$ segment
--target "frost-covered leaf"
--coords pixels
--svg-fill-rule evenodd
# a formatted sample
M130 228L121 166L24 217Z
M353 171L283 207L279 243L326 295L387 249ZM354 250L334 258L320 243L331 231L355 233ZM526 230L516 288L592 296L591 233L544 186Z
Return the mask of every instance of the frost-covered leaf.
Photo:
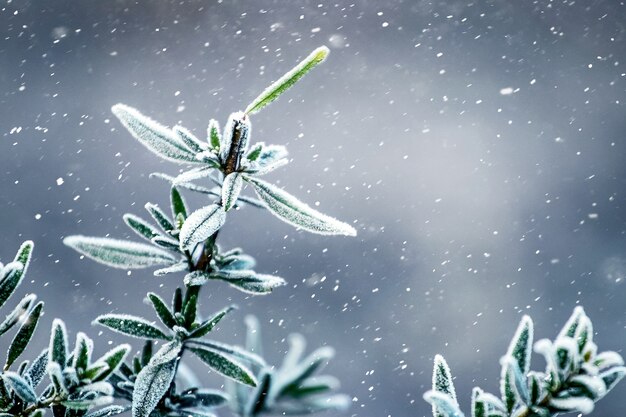
M168 267L156 270L152 273L156 276L162 276L167 274L185 271L187 270L189 266L187 261L182 261L182 262L175 264L172 265Z
M262 151L265 145L263 142L259 142L255 144L251 147L251 148L246 155L246 159L247 159L252 162L257 160L261 154Z
M194 340L189 342L194 345L198 345L201 347L220 352L249 364L253 367L262 368L267 365L263 358L256 354L243 349L239 347L204 339L206 340Z
M221 194L217 191L191 183L178 183L176 186L179 188L184 188L195 192L217 196L219 197ZM152 173L149 178L158 178L166 181L172 184L175 180L175 177L170 176L162 173Z
M28 268L34 247L34 243L31 241L24 241L18 250L13 262L10 263L1 268L0 279L0 307L2 307L20 284Z
M94 363L94 367L100 364L106 364L106 370L99 373L95 376L93 378L94 381L99 381L107 379L108 377L119 369L131 348L129 344L122 344L112 349L106 353Z
M147 417L150 415L169 387L174 378L176 370L176 364L178 360L182 346L179 342L172 342L163 346L153 357L149 364L142 369L137 376L133 390L132 413L132 417Z
M251 275L241 278L220 278L241 291L252 294L261 295L268 294L278 287L286 285L286 281L282 278L276 276L265 274L259 274L255 273Z
M436 355L434 359L434 363L432 379L432 390L449 395L452 399L456 401L456 394L450 369L442 355Z
M17 373L8 371L3 373L2 377L7 384L8 384L18 397L28 404L34 403L37 401L37 397L33 389L28 382Z
M149 223L141 218L132 214L128 213L123 215L123 219L127 225L132 230L138 235L143 238L149 241L153 238L159 235L158 231Z
M256 386L257 382L254 374L243 365L231 358L216 350L205 347L195 347L189 349L213 370L218 373L247 385Z
M284 92L318 64L324 61L330 51L325 45L316 49L296 66L268 87L254 100L248 106L245 111L248 114L254 114L278 98Z
M185 172L181 174L174 178L172 182L173 185L177 185L189 183L198 179L205 178L211 175L213 171L213 167L199 167Z
M162 322L165 325L170 329L177 325L177 323L174 317L170 311L164 300L155 293L151 292L147 294L149 299L152 304L155 311Z
M236 306L232 305L223 309L206 320L190 333L189 338L199 338L204 336L213 330L214 327L230 312L236 309Z
M14 326L26 312L30 310L32 304L36 300L36 296L33 294L27 294L20 302L5 318L0 325L0 335L4 334Z
M76 338L75 349L72 356L72 367L77 370L81 369L86 370L89 365L91 361L91 353L93 349L93 341L87 337L84 333L78 331Z
M328 361L334 357L335 352L332 348L327 346L315 350L297 365L290 368L281 368L281 373L275 379L275 383L271 393L272 399L292 391L296 391L302 384L316 372L320 371L323 367L327 365Z
M13 341L12 341L7 354L5 369L8 369L23 352L26 348L32 337L42 312L43 306L43 302L39 302L31 311L14 337Z
M195 135L187 129L181 126L176 125L178 126L174 126L173 131L184 144L192 151L196 153L201 152L208 149L208 145L204 142L200 141Z
M193 396L195 397L196 405L200 405L206 407L217 407L222 405L226 403L229 399L222 391L207 389L197 389L193 391Z
M61 319L54 319L51 333L49 349L48 348L49 356L49 362L54 362L64 367L67 362L68 351L67 344L67 332L65 324Z
M186 220L181 229L180 236L180 244L182 249L191 249L194 245L207 239L221 228L225 222L226 217L224 208L216 204L211 204L193 212Z
M567 397L563 398L552 398L549 402L550 407L556 410L564 412L579 412L583 414L588 414L592 412L594 408L594 403L591 399L584 397Z
M40 383L46 373L46 370L48 362L48 351L44 350L35 358L25 372L25 376L32 382L32 386L35 387Z
M171 264L177 261L174 256L164 250L149 245L108 238L89 237L78 235L66 237L63 241L64 244L72 248L82 254L98 262L115 268L126 269L134 269L165 264Z
M580 322L581 318L585 316L584 310L581 306L577 306L557 337L557 339L564 337L568 337L572 338L575 337L576 331Z
M606 393L608 393L617 383L623 379L626 374L626 368L623 366L618 366L603 372L599 375L606 387Z
M145 206L146 209L154 219L159 225L163 231L168 232L174 229L173 221L169 218L166 213L157 206L159 205L148 203Z
M602 369L614 366L620 366L624 365L624 361L621 355L620 356L617 352L611 351L600 352L595 358L594 361L594 365Z
M140 317L122 314L107 314L97 317L93 322L107 327L116 332L139 338L150 339L157 339L168 340L171 338L152 323Z
M180 252L179 242L175 239L164 236L156 236L150 240L155 245L170 251ZM173 265L169 267L173 267ZM177 265L179 264L174 264Z
M472 390L471 416L472 417L487 417L488 407L486 403L479 396L484 392L480 388L476 387Z
M111 406L104 407L92 412L85 415L84 417L111 417L128 411L128 407L126 407L119 405L109 405Z
M571 377L569 381L569 386L577 388L581 392L587 397L595 401L603 397L606 393L606 385L602 379L595 376L585 375L576 375Z
M65 383L65 379L60 364L56 362L49 362L47 368L47 372L56 393L65 395L69 393L68 388Z
M129 106L122 104L117 104L112 107L112 111L131 134L141 143L152 152L161 157L168 160L179 163L196 163L195 155L181 140L175 132L158 123L142 114L137 110Z
M508 411L510 412L514 409L515 405L520 403L529 404L530 396L527 385L526 377L522 373L519 368L517 360L510 356L503 358L502 362L503 368L502 383L501 387L502 393L502 398Z
M533 339L533 323L530 317L525 315L522 319L510 344L506 356L512 357L516 361L520 371L524 376L530 371L530 360L532 351Z
M237 172L233 172L225 177L222 186L222 205L225 211L230 210L236 202L242 189L243 185L243 178L241 173Z
M356 236L356 230L351 226L319 212L311 208L283 190L273 185L261 180L247 176L245 179L253 185L258 195L265 203L267 208L280 219L286 222L309 232L326 235L339 235Z
M433 417L462 417L464 416L454 398L449 395L439 391L430 390L424 394L424 399L432 405L433 409Z

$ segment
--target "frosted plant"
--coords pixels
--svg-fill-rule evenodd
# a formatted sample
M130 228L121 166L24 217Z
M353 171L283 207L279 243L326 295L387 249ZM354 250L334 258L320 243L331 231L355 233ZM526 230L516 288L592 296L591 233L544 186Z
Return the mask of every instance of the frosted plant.
M52 409L55 417L99 417L124 412L125 406L112 405L114 388L108 381L122 363L131 346L125 345L115 347L96 361L91 360L93 342L83 333L77 333L75 348L69 353L65 326L61 320L55 319L51 332L49 348L42 351L32 362L24 361L13 370L12 367L31 342L42 313L43 301L35 304L36 296L28 293L6 317L0 325L0 337L19 324L19 328L9 346L6 360L0 379L0 414L4 417L42 417L47 409ZM23 279L32 255L34 244L28 240L20 247L14 261L6 265L0 265L0 307L4 305L20 284ZM95 411L93 407L105 406Z
M290 347L280 367L262 365L255 368L259 384L253 389L229 382L227 387L232 399L231 408L239 415L245 417L252 417L262 414L290 415L307 414L329 410L343 410L349 407L350 399L345 395L332 393L339 385L338 379L328 375L317 376L313 375L320 371L334 355L334 350L329 347L318 348L303 359L306 343L301 334L291 334L289 338ZM248 328L246 340L246 348L252 352L261 354L262 350L261 341L261 330L257 319L253 316L247 316L246 323Z
M545 357L546 367L544 372L530 371L531 347L533 343L533 323L529 316L524 316L511 342L507 353L501 360L502 368L500 386L500 398L475 387L472 393L471 417L550 417L565 413L589 414L593 411L595 403L604 397L626 374L623 358L617 353L610 351L599 353L593 339L593 329L591 321L581 307L577 307L555 340L542 339L535 343L534 350ZM443 357L436 355L433 375L433 388L424 395L425 400L431 403L434 417L464 417L459 407L450 370Z
M106 314L95 319L95 323L119 333L146 340L143 352L128 364L123 364L112 378L115 398L131 401L132 417L165 416L211 417L216 408L230 401L242 416L270 413L308 414L317 411L345 409L348 403L346 397L325 395L339 385L332 377L312 378L312 374L332 357L332 348L322 348L301 360L299 351L303 348L296 343L282 368L274 370L258 355L259 347L249 343L248 349L217 342L207 337L235 307L232 305L204 318L199 311L200 289L210 281L222 281L241 291L255 295L266 294L286 283L282 278L255 272L255 259L238 248L223 250L217 243L218 235L231 210L248 205L267 209L278 218L303 230L324 235L356 235L356 230L351 226L315 210L278 187L259 178L288 163L286 148L261 142L250 145L251 118L327 57L328 49L322 46L264 91L242 112L231 113L222 131L215 120L209 121L206 140L200 140L190 131L180 126L169 128L157 123L133 108L120 103L111 109L133 137L161 158L190 167L180 175L151 174L170 182L171 215L152 202L145 205L153 223L130 213L123 216L131 230L149 243L132 242L116 239L79 236L66 236L64 243L84 255L108 266L124 269L158 267L154 275L181 274L184 287L176 290L169 304L154 292L146 295L160 323L140 317L123 314ZM195 356L211 370L227 378L236 399L220 391L203 388L182 359L187 353ZM203 206L191 212L181 194L182 189L206 195L208 202ZM252 188L259 198L243 195L246 187ZM159 349L154 352L154 342L160 342Z

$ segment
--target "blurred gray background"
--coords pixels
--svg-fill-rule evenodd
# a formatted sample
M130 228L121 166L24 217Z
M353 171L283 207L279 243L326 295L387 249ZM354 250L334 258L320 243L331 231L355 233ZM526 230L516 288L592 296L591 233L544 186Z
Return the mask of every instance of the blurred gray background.
M96 315L107 312L150 313L140 301L149 289L168 297L181 280L174 275L155 279L148 270L128 274L83 259L60 243L65 234L130 236L120 217L127 212L143 215L145 201L167 204L167 185L146 175L156 170L174 175L180 167L159 160L131 138L109 111L112 104L124 101L167 125L180 123L203 136L210 117L224 122L230 112L244 108L260 91L318 45L327 44L333 50L327 62L253 120L253 140L288 145L293 163L270 177L303 200L358 227L358 238L328 238L298 232L266 213L249 208L234 214L219 239L225 247L239 245L259 259L259 270L284 276L290 284L267 297L249 298L219 284L207 288L201 301L206 312L236 301L242 309L223 324L215 337L235 343L243 341L243 316L254 312L262 321L268 358L277 362L286 348L285 336L295 331L304 333L312 346L333 345L338 351L330 372L340 377L354 404L346 416L429 416L422 394L429 385L433 354L440 352L449 360L466 411L473 384L497 393L498 363L522 314L535 318L537 337L553 337L576 305L584 305L594 323L600 348L621 351L626 344L626 164L626 69L626 7L622 1L314 1L16 1L0 5L0 257L6 262L24 239L36 240L35 262L20 292L35 291L46 301L45 328L55 316L64 317L73 333L82 328L103 345L122 339L89 324ZM617 416L624 412L625 382L597 406L595 416ZM204 202L199 197L186 194L195 208ZM43 348L47 336L41 328L37 341Z

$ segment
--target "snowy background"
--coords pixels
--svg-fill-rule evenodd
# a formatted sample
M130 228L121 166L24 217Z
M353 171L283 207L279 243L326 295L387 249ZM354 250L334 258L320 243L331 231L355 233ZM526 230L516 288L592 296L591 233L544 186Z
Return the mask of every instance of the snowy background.
M107 312L149 313L140 301L149 289L167 297L180 282L176 277L154 278L149 270L127 273L84 260L60 243L65 234L131 236L120 217L127 212L143 215L145 201L167 204L167 185L146 176L155 170L174 174L178 168L145 151L110 114L110 105L122 101L169 125L180 123L202 135L211 116L223 122L231 111L240 110L264 88L314 48L324 43L333 50L328 60L279 101L253 118L253 139L288 145L293 162L270 177L300 198L345 221L357 220L359 235L356 239L319 237L297 232L265 212L248 209L235 214L220 237L223 246L239 245L259 259L259 270L284 276L291 284L266 297L248 298L223 285L209 286L202 300L204 311L216 310L233 301L241 306L215 337L241 343L244 314L256 313L264 325L267 356L277 361L285 347L284 337L295 330L304 333L312 346L328 344L338 348L330 372L340 377L354 404L346 416L429 416L429 406L420 398L429 385L433 354L443 353L452 367L464 408L468 410L471 385L497 392L498 362L522 314L535 318L537 337L553 337L576 305L584 305L596 328L599 347L621 351L626 344L626 116L626 7L622 1L335 1L331 2L229 1L8 1L0 5L0 257L10 259L23 239L36 240L35 262L20 292L35 291L46 301L45 327L58 315L74 330L84 329L103 345L118 338L89 324L96 315ZM624 411L625 382L596 408L595 416L614 416ZM37 340L41 347L47 342L43 328ZM190 196L187 201L199 208L200 198ZM540 357L533 367L544 368Z

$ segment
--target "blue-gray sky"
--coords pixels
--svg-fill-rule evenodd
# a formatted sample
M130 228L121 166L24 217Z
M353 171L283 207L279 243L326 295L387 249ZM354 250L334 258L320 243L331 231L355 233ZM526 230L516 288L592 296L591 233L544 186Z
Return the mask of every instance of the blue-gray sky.
M64 317L73 331L86 330L102 344L119 339L90 325L92 318L104 312L148 313L148 307L139 302L148 289L167 296L180 281L176 277L153 278L150 271L127 272L107 269L79 257L60 243L63 236L75 233L131 237L120 218L124 212L142 213L145 202L167 203L167 186L146 176L155 170L175 174L178 168L149 154L125 132L109 111L117 101L131 105L167 125L180 123L202 136L211 117L224 122L230 112L243 109L254 96L311 50L324 43L332 49L329 59L282 98L253 119L253 139L287 145L293 162L270 178L318 209L358 225L358 238L328 238L297 232L263 212L249 209L235 214L220 237L224 246L242 246L259 260L259 270L283 275L290 284L268 297L246 298L219 284L204 293L203 306L210 311L236 300L242 308L221 331L222 340L241 342L243 315L254 312L263 322L268 355L278 361L289 332L302 331L313 345L335 345L338 355L331 368L354 401L348 416L427 416L430 408L420 397L429 384L432 356L440 351L450 361L466 411L473 384L496 393L500 358L522 313L535 318L537 337L553 337L576 304L584 306L594 322L599 347L621 351L626 344L626 218L625 197L626 7L622 1L363 1L359 2L201 1L14 1L0 5L0 219L1 259L8 259L24 238L37 241L35 261L21 292L36 291L46 302L45 327L56 316ZM625 383L599 404L594 415L616 415L624 409ZM199 208L202 198L189 195L189 202ZM44 330L37 341L45 345Z

